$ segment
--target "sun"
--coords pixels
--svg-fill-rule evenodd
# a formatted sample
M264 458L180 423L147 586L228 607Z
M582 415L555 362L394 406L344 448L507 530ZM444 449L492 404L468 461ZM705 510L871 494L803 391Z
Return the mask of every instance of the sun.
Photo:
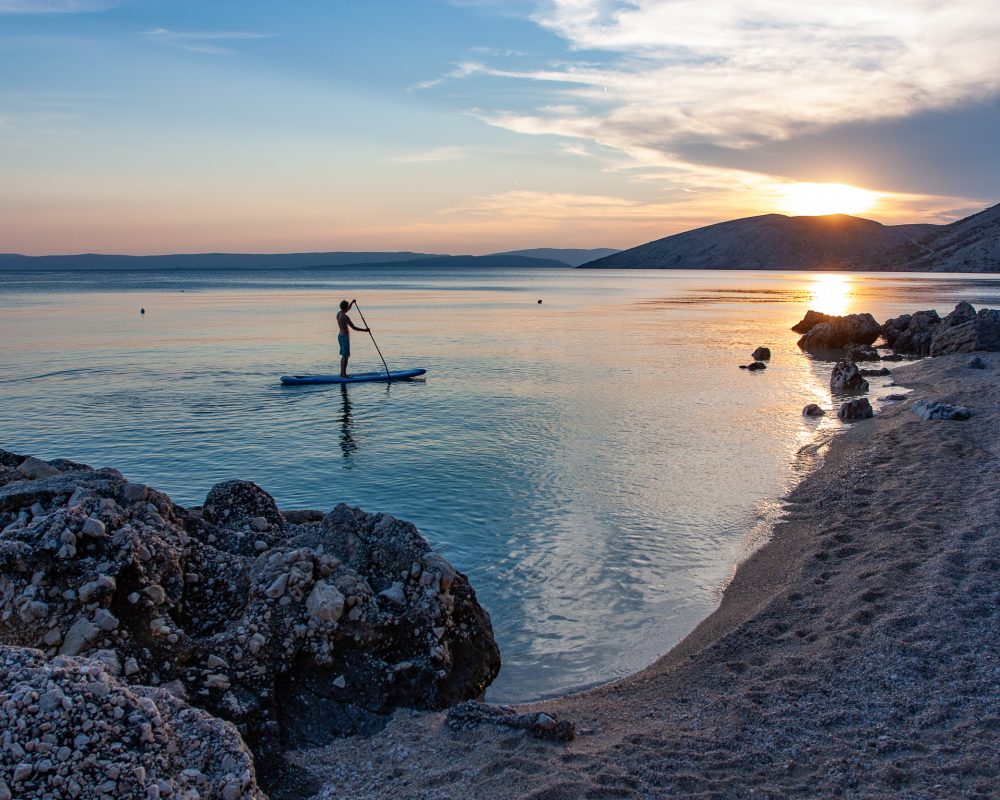
M779 194L778 208L794 216L817 216L831 214L849 214L853 215L870 210L881 197L878 193L844 184L822 183L797 183L786 186Z

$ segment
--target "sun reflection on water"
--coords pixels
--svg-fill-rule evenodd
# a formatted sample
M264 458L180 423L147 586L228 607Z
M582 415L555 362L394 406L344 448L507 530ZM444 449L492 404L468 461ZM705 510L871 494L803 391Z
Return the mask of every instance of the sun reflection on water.
M835 315L843 315L847 313L853 299L854 291L854 283L848 275L832 273L812 275L812 283L807 287L811 294L809 308L824 313Z

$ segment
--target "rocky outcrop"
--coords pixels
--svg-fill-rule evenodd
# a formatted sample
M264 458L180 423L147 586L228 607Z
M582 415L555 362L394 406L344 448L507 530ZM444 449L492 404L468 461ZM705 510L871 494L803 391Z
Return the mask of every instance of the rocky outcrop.
M868 398L862 397L856 398L842 404L838 411L838 418L845 421L857 421L871 418L875 415Z
M846 349L858 345L872 345L880 335L882 328L871 314L865 313L830 318L811 327L798 341L798 346L805 351L812 353Z
M831 372L830 387L833 392L843 393L867 392L870 384L863 378L857 365L851 361L841 361L834 366Z
M803 408L802 415L812 417L824 416L826 413L822 407L814 403L810 403Z
M376 730L396 706L437 709L480 695L499 671L500 660L488 615L479 605L467 578L431 549L412 524L340 505L327 515L299 514L295 524L278 511L272 498L252 483L229 481L212 489L201 514L181 507L153 488L127 481L114 469L95 470L68 462L50 462L48 471L21 457L0 451L0 644L40 648L48 657L84 655L100 657L114 674L131 684L161 686L235 725L259 755L270 756L285 747L326 742L333 736Z
M128 685L119 679L105 661L60 656L50 659L38 650L0 646L0 797L28 800L32 798L200 798L204 800L266 800L257 785L251 755L233 726L179 700L165 689Z
M826 323L835 318L835 316L812 310L807 310L804 318L794 325L791 330L798 333L803 334L808 332L821 323Z
M942 318L933 310L919 312L890 319L882 327L882 334L886 342L895 352L921 356L1000 349L1000 311L981 309L978 313L968 302L960 302L951 313Z
M976 315L966 321L945 327L934 337L930 349L930 355L937 356L955 353L969 353L977 351L1000 351L1000 310L982 309Z

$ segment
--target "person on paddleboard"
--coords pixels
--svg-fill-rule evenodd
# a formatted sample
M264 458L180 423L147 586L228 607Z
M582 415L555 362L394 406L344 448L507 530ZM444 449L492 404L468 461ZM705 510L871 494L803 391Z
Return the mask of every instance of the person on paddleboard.
M347 366L350 355L350 337L349 330L353 329L362 332L370 332L370 328L366 327L359 328L352 322L347 313L357 302L353 299L349 302L345 299L340 302L340 310L337 314L337 320L339 328L338 340L341 358L340 378L346 378L350 377L347 372Z

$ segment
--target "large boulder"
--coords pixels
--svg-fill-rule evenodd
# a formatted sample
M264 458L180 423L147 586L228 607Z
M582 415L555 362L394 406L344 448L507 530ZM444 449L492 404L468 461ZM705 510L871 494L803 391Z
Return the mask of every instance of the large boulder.
M40 648L48 656L104 653L129 683L169 687L211 713L234 722L256 753L269 755L285 746L328 741L331 736L377 730L396 706L436 709L479 696L498 673L500 661L489 618L466 578L432 550L412 524L340 505L327 515L294 515L302 524L293 524L273 514L273 500L252 484L212 491L204 517L173 503L167 495L127 481L115 470L95 470L79 465L29 481L17 468L25 459L0 452L0 644ZM220 496L233 504L226 515Z
M869 400L865 397L853 399L842 404L838 411L838 418L844 421L857 421L871 418L875 415Z
M819 324L828 322L835 317L831 315L808 309L803 319L791 328L792 331L803 334L806 333Z
M257 785L252 756L233 726L183 702L164 689L125 685L103 661L63 657L49 659L39 650L0 646L0 794L7 798L150 798L165 797L208 800L267 800Z
M861 374L857 365L850 360L838 362L831 371L830 386L832 391L836 393L857 393L869 391L869 384Z
M930 348L930 355L937 356L955 353L968 353L978 351L1000 351L1000 310L982 309L968 321L960 322L941 331L935 337Z
M880 335L882 328L871 314L865 313L836 317L830 317L828 321L819 323L813 327L799 339L798 346L805 351L813 353L845 349L855 345L872 345Z
M883 325L881 333L887 343L895 352L921 356L929 355L931 342L941 323L941 319L935 310L928 310L905 315L887 320Z

